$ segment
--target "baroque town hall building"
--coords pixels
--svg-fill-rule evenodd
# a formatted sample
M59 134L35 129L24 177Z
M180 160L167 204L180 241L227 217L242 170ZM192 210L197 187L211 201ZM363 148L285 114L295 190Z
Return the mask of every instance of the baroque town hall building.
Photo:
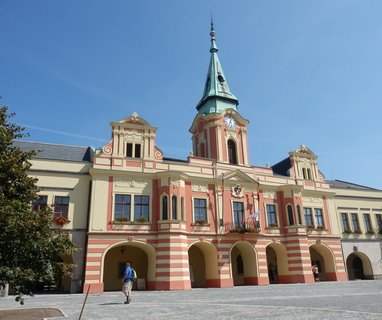
M196 114L189 131L192 136L192 152L186 161L166 158L156 143L156 128L136 113L119 121L111 122L111 140L101 149L97 149L19 141L14 142L25 150L38 149L40 153L32 162L31 174L39 179L40 197L32 207L48 204L53 206L54 220L53 227L67 230L81 250L72 257L65 256L62 260L74 262L77 266L72 279L62 279L59 285L62 291L76 292L81 291L100 292L120 289L123 265L130 260L138 275L140 289L167 290L189 289L193 287L230 287L236 285L267 285L273 283L308 283L314 281L311 266L317 263L321 281L344 281L350 279L382 279L381 254L382 211L382 191L340 181L327 181L318 168L317 157L311 150L303 145L288 154L287 158L271 167L254 166L249 163L247 127L249 123L238 111L238 100L230 90L219 59L214 30L211 25L210 61L203 95L196 107Z

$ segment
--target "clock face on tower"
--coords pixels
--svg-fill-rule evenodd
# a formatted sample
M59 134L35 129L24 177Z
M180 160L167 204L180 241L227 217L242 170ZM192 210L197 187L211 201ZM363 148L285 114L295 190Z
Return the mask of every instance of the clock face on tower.
M234 118L232 116L228 115L229 116L226 116L224 120L226 127L231 129L236 127L236 122Z

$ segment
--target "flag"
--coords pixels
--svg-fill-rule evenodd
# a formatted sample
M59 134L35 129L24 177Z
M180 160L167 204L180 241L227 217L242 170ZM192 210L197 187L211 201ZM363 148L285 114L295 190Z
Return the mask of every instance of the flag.
M257 211L257 212L250 214L248 218L254 219L258 218L260 214L260 210Z

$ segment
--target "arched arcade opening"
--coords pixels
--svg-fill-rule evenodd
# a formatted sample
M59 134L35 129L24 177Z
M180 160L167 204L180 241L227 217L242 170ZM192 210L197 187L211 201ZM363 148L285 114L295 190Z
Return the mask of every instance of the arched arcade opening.
M218 268L217 254L217 250L215 246L208 242L201 241L191 245L188 251L190 275L191 287L195 288L199 287L216 287L219 279Z
M130 262L132 267L136 270L137 274L138 282L134 284L136 289L138 283L141 287L140 289L150 288L152 286L155 279L155 250L150 245L137 242L129 242L125 243L121 243L109 249L104 256L103 269L103 275L104 291L116 291L121 290L121 283L123 276L126 262Z
M288 274L287 253L286 249L282 244L274 242L270 244L266 247L266 252L268 272L269 282L270 284L283 283L288 283Z
M256 253L253 246L249 242L245 241L238 242L232 247L230 257L233 282L235 286L242 285L251 285L258 284L258 275Z
M346 260L346 264L348 275L348 279L351 280L355 280L362 279L360 280L369 279L373 279L373 272L370 260L367 256L367 255L361 252L357 252L355 253L351 253Z
M314 244L309 247L310 256L311 260L311 265L317 265L319 273L319 281L336 281L337 279L335 264L334 256L333 252L329 248L322 244Z

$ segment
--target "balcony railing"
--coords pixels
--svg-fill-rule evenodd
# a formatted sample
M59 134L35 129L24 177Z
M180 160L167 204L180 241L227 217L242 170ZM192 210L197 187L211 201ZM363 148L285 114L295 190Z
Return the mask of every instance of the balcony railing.
M247 233L257 233L260 231L260 227L259 222L244 222L246 223L240 224L228 223L224 224L225 232L234 233L238 233L242 234Z

